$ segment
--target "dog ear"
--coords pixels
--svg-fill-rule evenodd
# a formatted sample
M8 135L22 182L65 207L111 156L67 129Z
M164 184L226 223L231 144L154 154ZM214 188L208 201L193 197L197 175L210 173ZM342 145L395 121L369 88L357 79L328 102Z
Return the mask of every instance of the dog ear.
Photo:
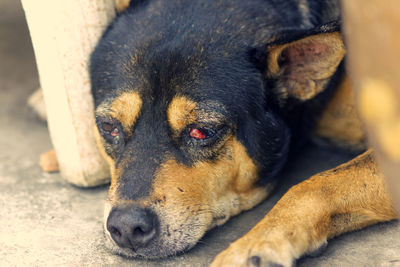
M324 90L333 74L335 73L345 54L345 47L339 31L339 26L336 22L307 31L287 31L280 34L280 38L267 46L267 63L266 70L267 78L274 81L274 87L281 102L290 97L303 101L311 99Z

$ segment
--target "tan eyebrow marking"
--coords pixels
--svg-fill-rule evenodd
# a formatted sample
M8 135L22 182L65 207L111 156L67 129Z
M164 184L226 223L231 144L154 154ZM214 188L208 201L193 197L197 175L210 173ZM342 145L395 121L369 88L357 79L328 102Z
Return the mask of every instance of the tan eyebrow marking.
M112 102L110 106L110 116L120 121L125 131L129 133L133 125L136 121L139 115L142 105L142 100L140 96L137 92L124 92L114 100Z
M168 121L170 125L173 130L178 132L184 129L188 125L195 122L197 117L196 111L197 105L195 102L183 96L175 96L169 105L167 112Z

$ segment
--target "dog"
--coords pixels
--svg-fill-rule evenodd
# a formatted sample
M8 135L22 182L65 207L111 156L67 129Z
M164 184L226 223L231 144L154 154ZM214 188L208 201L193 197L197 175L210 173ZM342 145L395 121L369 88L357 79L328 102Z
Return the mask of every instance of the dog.
M130 257L156 258L179 254L192 248L209 229L224 223L231 217L258 204L268 196L279 180L279 175L289 157L310 137L317 136L326 142L350 149L363 149L364 135L352 102L352 93L344 73L345 47L340 33L339 8L337 1L297 0L170 0L132 0L108 27L91 56L90 72L95 106L97 142L110 167L112 177L104 214L104 228L107 244L114 252ZM335 168L318 174L291 188L268 214L248 233L219 254L211 266L290 266L302 255L313 252L326 245L328 238L378 222L391 220L396 217L381 174L377 168L371 151L367 150L351 161Z

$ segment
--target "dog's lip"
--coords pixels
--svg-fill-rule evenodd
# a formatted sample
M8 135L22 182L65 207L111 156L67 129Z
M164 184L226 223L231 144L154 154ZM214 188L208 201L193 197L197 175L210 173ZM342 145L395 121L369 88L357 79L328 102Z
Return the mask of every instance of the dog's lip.
M187 244L183 249L177 250L170 250L171 246L165 247L165 249L159 252L164 252L158 254L150 253L144 248L133 249L129 248L123 248L118 246L111 238L108 234L104 233L106 241L105 240L106 246L112 252L128 259L139 259L154 260L167 258L173 256L177 256L182 254L191 249L196 244ZM156 246L160 248L160 245Z
M161 236L157 237L152 241L156 243L153 246L134 249L130 248L125 248L118 246L112 238L107 229L103 227L103 231L105 246L112 252L123 257L130 259L139 259L154 260L166 258L173 256L177 256L182 254L193 248L199 241L185 244L179 249L175 249L178 247L171 244L167 244L163 242ZM166 232L164 235L167 236Z

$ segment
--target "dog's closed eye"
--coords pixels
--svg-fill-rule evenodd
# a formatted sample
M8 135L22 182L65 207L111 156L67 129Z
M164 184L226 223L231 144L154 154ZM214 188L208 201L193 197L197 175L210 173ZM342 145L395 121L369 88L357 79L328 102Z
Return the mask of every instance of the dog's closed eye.
M107 122L103 122L101 126L103 131L108 134L114 137L118 135L120 132L118 128L119 127L117 127L112 124Z
M121 143L124 137L123 136L121 125L117 120L113 119L112 120L105 118L99 117L97 118L96 119L96 123L100 133L107 142L114 145L117 145Z

